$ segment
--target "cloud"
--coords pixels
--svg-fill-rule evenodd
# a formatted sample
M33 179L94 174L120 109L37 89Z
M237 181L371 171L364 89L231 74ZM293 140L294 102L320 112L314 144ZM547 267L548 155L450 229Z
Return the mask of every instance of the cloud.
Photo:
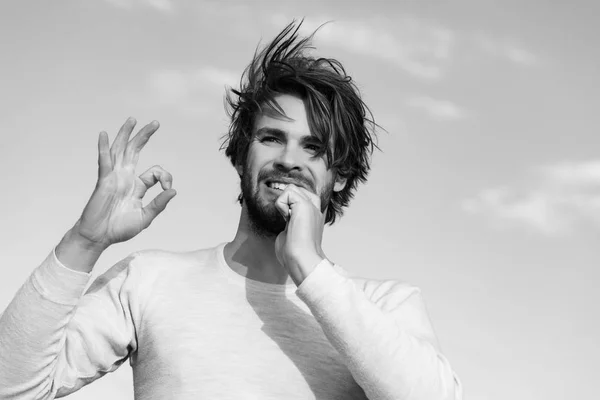
M323 26L316 36L316 41L343 49L349 52L389 62L396 65L412 76L425 80L435 80L441 78L454 46L454 34L450 30L417 18L413 16L404 16L391 19L379 17L361 20L350 20L334 21ZM301 31L305 33L311 32L320 25L333 19L323 17L312 17L306 18ZM281 27L290 22L292 19L283 14L275 14L270 17L271 24Z
M206 109L214 110L217 106L221 109L226 87L235 87L239 85L239 74L228 70L211 66L206 66L195 70L165 69L152 72L147 78L148 95L162 106L171 106L187 114L199 115Z
M454 103L448 101L436 99L426 96L416 96L409 99L406 103L410 106L422 110L432 118L438 120L448 121L464 119L467 115L466 111Z
M174 9L174 5L172 0L104 0L107 2L119 8L126 9L131 9L138 6L147 6L155 9L162 12L172 12Z
M565 162L549 166L544 166L534 169L535 173L545 180L552 182L556 182L562 185L589 186L594 187L600 184L600 160L592 161L576 163L572 162Z
M464 201L462 206L465 211L486 217L497 227L512 227L517 226L526 227L540 233L552 236L557 236L572 232L579 226L588 225L600 228L600 159L583 162L566 162L534 168L528 178L526 189L515 187L500 187L485 189L474 197Z
M532 66L538 63L539 61L538 57L530 51L525 49L519 45L507 39L500 40L496 40L484 35L477 35L475 38L477 45L486 53L494 57L506 59L516 65L528 67Z
M175 103L187 97L208 92L224 92L225 86L235 86L239 81L239 74L222 69L210 66L206 66L199 69L187 71L175 69L168 69L155 71L148 75L148 82L151 88L154 89L164 102L169 103Z

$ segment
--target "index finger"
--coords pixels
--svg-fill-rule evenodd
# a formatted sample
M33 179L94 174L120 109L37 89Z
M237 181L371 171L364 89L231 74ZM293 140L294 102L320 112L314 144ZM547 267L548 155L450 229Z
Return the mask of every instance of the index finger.
M158 121L154 120L142 128L128 144L126 150L125 149L124 163L131 163L136 165L139 157L139 154L150 138L158 129L160 125Z

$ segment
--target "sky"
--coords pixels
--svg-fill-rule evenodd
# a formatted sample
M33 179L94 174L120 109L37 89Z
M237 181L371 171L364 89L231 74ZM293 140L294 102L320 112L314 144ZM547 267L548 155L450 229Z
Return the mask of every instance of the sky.
M162 125L139 156L139 174L156 163L172 173L177 196L147 230L130 241L109 248L98 262L94 277L134 251L151 248L184 251L205 248L233 239L239 218L238 177L219 147L228 122L222 101L227 87L235 86L259 43L266 43L293 19L305 18L304 33L330 20L315 36L315 55L338 58L355 81L381 127L368 182L360 187L340 221L325 230L323 248L329 259L355 274L376 279L399 279L420 287L443 351L463 383L466 400L550 400L597 397L600 326L599 318L600 164L599 116L600 90L599 3L591 1L371 1L213 1L135 0L37 1L4 2L0 7L0 45L4 57L0 66L0 167L3 184L0 200L0 311L7 306L18 289L78 218L96 183L98 133L105 129L111 141L128 116L136 117L139 127L157 119ZM133 399L131 368L128 364L70 396L74 399ZM147 203L160 191L155 187L147 193Z

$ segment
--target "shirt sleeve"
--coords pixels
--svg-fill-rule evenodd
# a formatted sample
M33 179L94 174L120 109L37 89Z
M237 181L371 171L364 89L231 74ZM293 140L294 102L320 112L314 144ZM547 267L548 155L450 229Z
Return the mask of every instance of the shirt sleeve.
M308 306L331 343L341 355L354 378L370 400L462 400L462 384L446 359L441 353L419 289L413 286L393 280L361 282L338 273L327 260L323 260L299 286L296 293Z
M136 325L140 317L140 304L132 290L135 286L135 274L131 264L135 258L133 254L117 263L105 273L97 278L85 293L91 274L72 270L61 264L53 250L41 265L33 271L0 317L0 398L39 399L50 399L67 395L119 367L137 347Z

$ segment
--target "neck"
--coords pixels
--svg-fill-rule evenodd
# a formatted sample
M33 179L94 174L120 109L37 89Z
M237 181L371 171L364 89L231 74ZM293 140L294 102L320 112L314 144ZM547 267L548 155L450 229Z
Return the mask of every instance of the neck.
M234 239L225 246L224 254L225 259L231 269L235 272L250 279L267 283L278 284L288 284L293 282L286 269L278 262L275 252L275 244L276 236L266 236L258 235L252 227L248 217L246 206L243 204L237 231Z

